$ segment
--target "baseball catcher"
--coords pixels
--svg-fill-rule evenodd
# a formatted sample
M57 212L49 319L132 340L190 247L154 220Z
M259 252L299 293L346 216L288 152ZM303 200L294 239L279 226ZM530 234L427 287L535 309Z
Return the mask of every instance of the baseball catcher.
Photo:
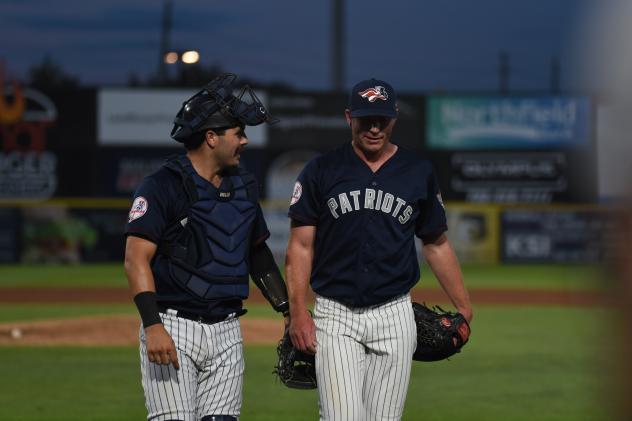
M286 328L284 334L277 347L278 362L273 373L277 375L284 385L290 388L299 389L315 389L317 386L315 368L315 359L314 355L307 354L296 349L293 345L290 337L288 328Z
M417 348L413 356L413 360L420 361L436 361L445 359L459 352L463 346L467 343L470 333L470 327L463 315L459 313L447 312L437 306L430 308L423 304L412 302L417 330Z

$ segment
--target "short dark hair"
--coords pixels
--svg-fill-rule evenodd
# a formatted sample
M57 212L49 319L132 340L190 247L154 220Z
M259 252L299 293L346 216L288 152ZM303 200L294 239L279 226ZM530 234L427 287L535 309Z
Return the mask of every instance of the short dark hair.
M184 147L188 150L194 150L200 147L205 140L207 131L211 130L219 136L223 136L228 128L216 128L212 129L207 129L193 134L184 142Z

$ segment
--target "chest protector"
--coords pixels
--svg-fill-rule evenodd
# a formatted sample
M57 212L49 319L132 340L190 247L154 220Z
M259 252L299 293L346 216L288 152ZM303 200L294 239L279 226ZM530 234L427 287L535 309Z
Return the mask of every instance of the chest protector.
M165 166L180 175L190 201L187 214L181 216L172 228L178 231L173 243L159 245L159 251L168 257L170 277L196 296L205 300L240 299L247 299L249 281L248 262L251 232L257 212L257 187L254 177L247 173L237 173L223 176L222 185L217 189L196 173L188 159L182 156L168 161Z

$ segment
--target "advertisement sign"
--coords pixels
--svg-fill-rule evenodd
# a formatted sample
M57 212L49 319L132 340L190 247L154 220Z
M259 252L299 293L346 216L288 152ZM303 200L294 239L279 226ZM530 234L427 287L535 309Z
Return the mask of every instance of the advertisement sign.
M49 128L55 124L57 119L57 108L49 98L40 92L23 86L17 82L5 85L5 81L0 77L0 200L44 200L54 196L58 185L57 156L47 146Z
M555 152L522 152L520 153L454 153L451 160L452 173L451 180L451 188L456 192L464 194L467 201L474 202L509 203L548 203L552 201L554 194L565 191L568 187L566 158L564 154Z
M317 152L303 149L285 152L274 158L274 160L269 164L265 179L266 191L266 198L269 200L280 200L287 208L297 179L300 173L308 162L319 154Z
M596 116L596 150L598 189L598 196L601 201L624 198L632 193L630 182L632 178L632 168L629 163L632 156L632 143L629 138L632 131L632 121L629 114L629 108L621 104L600 104L597 109Z
M185 153L185 148L180 144L178 149L159 147L152 148L136 147L110 147L101 149L94 164L94 175L90 185L93 191L98 191L100 197L119 197L130 198L137 188L143 178L157 171L163 166L167 159ZM241 153L240 166L255 175L261 188L260 194L264 194L265 167L267 163L267 150L260 148L247 148Z
M480 203L513 204L522 203L538 204L559 203L595 203L597 196L596 157L590 148L577 150L551 151L433 151L430 155L444 199L450 201L460 201Z
M451 150L502 149L551 149L581 147L589 145L591 134L591 103L587 97L571 96L549 96L495 97L442 96L428 98L427 107L427 143L430 148Z
M181 144L171 139L170 135L173 125L174 118L184 101L191 97L196 91L192 90L142 89L133 88L125 89L104 88L99 90L97 97L97 137L99 145L112 146L146 146L181 147ZM245 128L249 143L249 147L264 147L267 143L267 124ZM266 104L267 96L265 92L255 91L262 103Z
M270 113L279 119L279 123L270 126L270 146L276 148L292 149L301 148L322 152L330 150L351 139L350 128L345 118L344 111L348 103L348 94L310 93L277 93L271 91L269 97ZM424 100L423 96L399 95L398 100L399 113L396 127L393 132L393 142L399 145L413 149L422 147L420 140L423 134Z
M19 261L19 252L21 245L21 223L20 212L18 209L10 208L4 208L0 207L0 263L15 263Z
M613 216L604 211L594 210L533 210L529 209L515 210L508 209L503 212L501 218L501 254L503 262L512 263L596 263L612 258L617 241L611 241L617 237L616 223Z
M275 200L262 203L262 208L267 225L270 232L270 236L266 241L278 264L282 264L284 260L289 238L290 224L290 219L288 215L289 199L286 201Z
M25 207L19 210L21 225L18 235L19 241L12 245L12 250L20 262L28 264L50 263L59 264L90 262L119 261L123 260L125 240L122 234L127 220L129 208L73 208L66 206L49 206ZM2 248L1 234L4 232L0 223L0 261L5 258Z
M448 204L446 208L448 231L448 237L460 261L466 263L477 263L494 264L499 262L499 207L487 205Z

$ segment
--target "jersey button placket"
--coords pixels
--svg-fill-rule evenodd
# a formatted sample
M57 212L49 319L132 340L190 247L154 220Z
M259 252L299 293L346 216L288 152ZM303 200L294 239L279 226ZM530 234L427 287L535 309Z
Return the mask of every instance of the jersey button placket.
M371 262L373 260L374 256L372 256L371 243L370 233L366 236L369 237L365 241L362 248L363 252L363 263L362 270L364 273L368 273Z
M374 217L374 213L370 211L368 213L368 218L369 224L372 224L375 219ZM378 184L376 180L372 178L370 183L368 184L371 186L369 187L374 189L377 185Z

